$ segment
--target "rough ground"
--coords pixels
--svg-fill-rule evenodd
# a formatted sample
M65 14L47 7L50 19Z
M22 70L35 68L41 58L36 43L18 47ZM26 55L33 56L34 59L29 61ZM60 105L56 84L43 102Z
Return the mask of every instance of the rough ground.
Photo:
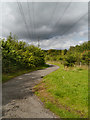
M60 67L53 65L50 67L45 69L39 70L29 73L22 75L12 79L9 81L3 84L2 89L3 87L2 92L3 97L2 95L3 103L2 101L3 107L3 112L2 117L5 118L56 118L56 117L53 113L48 110L44 108L43 103L39 100L37 96L34 95L32 88L41 81L42 77L58 69Z

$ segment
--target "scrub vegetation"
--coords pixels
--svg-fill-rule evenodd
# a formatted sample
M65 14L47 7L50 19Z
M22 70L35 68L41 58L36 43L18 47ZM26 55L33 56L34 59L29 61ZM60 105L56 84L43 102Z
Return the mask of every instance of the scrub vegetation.
M5 81L6 81L18 75L28 72L38 69L44 68L48 66L46 65L45 64L44 55L43 51L39 48L32 45L30 45L22 41L18 41L15 36L13 36L10 32L10 34L7 38L7 40L3 39L0 40L2 53L2 80Z

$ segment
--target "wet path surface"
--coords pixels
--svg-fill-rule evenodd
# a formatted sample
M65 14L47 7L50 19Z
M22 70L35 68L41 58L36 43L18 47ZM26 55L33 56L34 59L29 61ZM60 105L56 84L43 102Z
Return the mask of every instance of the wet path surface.
M53 65L50 67L45 69L34 71L30 73L24 74L20 76L14 78L7 82L3 84L2 89L2 96L3 102L2 100L3 108L3 118L56 118L56 117L53 113L48 110L44 108L43 104L38 98L36 95L34 95L32 88L41 81L42 77L43 77L48 74L58 69L60 67Z

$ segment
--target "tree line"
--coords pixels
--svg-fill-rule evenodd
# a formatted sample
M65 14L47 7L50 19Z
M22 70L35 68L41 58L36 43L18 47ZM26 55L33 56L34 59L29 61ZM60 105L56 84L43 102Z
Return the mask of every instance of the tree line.
M39 48L32 45L27 44L27 43L22 41L18 41L12 34L11 32L10 34L7 38L7 40L3 39L0 40L0 43L1 47L0 47L2 51L2 71L3 73L7 73L14 72L21 69L31 69L36 67L41 66L45 64L44 55L43 51Z
M50 61L48 60L55 61L59 61L65 65L63 66L71 66L83 64L84 65L89 65L90 51L90 41L84 43L80 45L72 46L67 50L68 49L60 50L53 49L47 50L41 50L40 48L33 46L35 45L30 45L27 43L22 41L18 41L15 36L11 35L13 34L11 32L10 34L7 38L7 40L3 39L0 39L0 47L2 51L2 71L5 73L14 72L21 69L30 69L41 66L45 65L45 61Z
M90 58L89 60L90 56L90 41L87 42L84 42L84 43L80 45L72 46L67 50L68 49L60 50L52 49L48 50L44 50L45 56L46 61L50 60L53 61L61 61L62 64L63 62L64 66L74 66L75 64L78 65L82 64L83 65L89 65L89 62Z

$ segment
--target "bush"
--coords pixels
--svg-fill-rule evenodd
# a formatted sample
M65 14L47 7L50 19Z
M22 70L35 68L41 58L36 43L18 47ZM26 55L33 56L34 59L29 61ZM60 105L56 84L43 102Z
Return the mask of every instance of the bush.
M86 51L85 51L83 55L82 53L82 61L81 59L82 64L86 64L89 65L90 52Z
M63 60L64 58L65 57L61 56L60 55L59 60Z
M66 67L70 66L74 66L74 65L76 61L76 56L72 54L70 54L66 56L64 60L64 66L68 66Z
M5 42L4 38L3 40L1 40L2 56L2 71L5 72L13 72L19 69L25 69L29 68L29 69L40 66L45 64L44 56L43 51L39 48L32 45L31 46L26 44L25 42L21 41L20 42L16 40L12 37L12 35L11 33Z

